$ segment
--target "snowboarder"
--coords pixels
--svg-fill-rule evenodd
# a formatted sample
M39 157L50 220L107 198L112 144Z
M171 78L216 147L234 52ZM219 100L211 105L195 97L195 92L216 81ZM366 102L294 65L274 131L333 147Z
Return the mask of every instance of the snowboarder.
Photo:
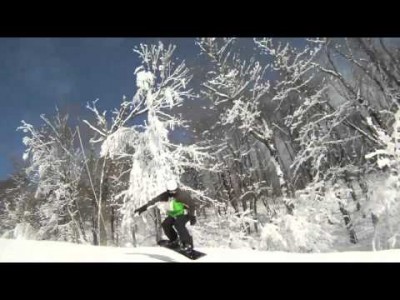
M140 214L147 210L147 208L154 205L159 202L163 202L164 205L166 205L167 217L161 224L164 232L169 240L167 246L169 247L176 248L181 247L182 250L187 251L193 250L193 240L186 227L186 223L189 221L192 226L196 224L195 207L195 203L188 193L180 189L176 181L171 180L166 183L167 190L151 200L146 204L134 211L140 215ZM179 243L180 240L181 246Z

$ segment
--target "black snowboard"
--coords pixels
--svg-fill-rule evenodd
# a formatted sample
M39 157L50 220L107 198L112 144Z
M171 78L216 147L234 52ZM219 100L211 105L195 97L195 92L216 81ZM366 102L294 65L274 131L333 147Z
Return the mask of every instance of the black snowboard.
M159 246L167 248L183 255L188 258L192 260L196 260L206 255L206 254L199 251L193 249L189 251L185 251L181 249L178 247L171 247L167 246L168 240L162 240L158 241L158 243Z

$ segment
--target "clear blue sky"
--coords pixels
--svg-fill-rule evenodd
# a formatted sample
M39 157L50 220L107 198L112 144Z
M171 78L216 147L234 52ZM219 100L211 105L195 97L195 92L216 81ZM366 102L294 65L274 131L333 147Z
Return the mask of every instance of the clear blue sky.
M41 123L40 114L53 115L57 106L70 112L71 118L75 118L89 112L85 109L86 102L99 98L99 106L103 109L109 110L119 106L123 94L130 98L135 91L134 77L133 72L139 63L137 55L131 50L140 43L158 43L159 39L166 43L170 42L177 45L176 56L185 59L196 59L197 49L194 38L147 38L0 38L0 102L1 106L0 123L0 180L7 178L13 168L11 160L15 158L20 159L24 150L22 142L22 132L16 130L22 120L32 124L37 125Z

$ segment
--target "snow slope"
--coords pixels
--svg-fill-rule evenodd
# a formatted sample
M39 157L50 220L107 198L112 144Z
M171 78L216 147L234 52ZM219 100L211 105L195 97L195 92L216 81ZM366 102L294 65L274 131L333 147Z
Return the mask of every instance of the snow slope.
M62 242L22 240L0 239L0 262L190 262L192 261L168 249L156 247L124 248L110 247L102 247L87 245L81 245ZM202 248L198 250L209 254L195 262L400 262L400 250L391 250L372 252L364 251L304 254L296 253L256 251L244 249L208 248Z

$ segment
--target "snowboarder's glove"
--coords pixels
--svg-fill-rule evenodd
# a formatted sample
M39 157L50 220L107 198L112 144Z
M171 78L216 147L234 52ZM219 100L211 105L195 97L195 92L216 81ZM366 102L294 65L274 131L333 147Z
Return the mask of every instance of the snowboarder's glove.
M196 224L197 220L196 221L196 216L189 216L190 220L189 218L190 222L190 226L191 224L192 226Z
M139 208L134 211L135 215L137 212L139 215L145 211L146 211L147 207L145 206L143 206Z

